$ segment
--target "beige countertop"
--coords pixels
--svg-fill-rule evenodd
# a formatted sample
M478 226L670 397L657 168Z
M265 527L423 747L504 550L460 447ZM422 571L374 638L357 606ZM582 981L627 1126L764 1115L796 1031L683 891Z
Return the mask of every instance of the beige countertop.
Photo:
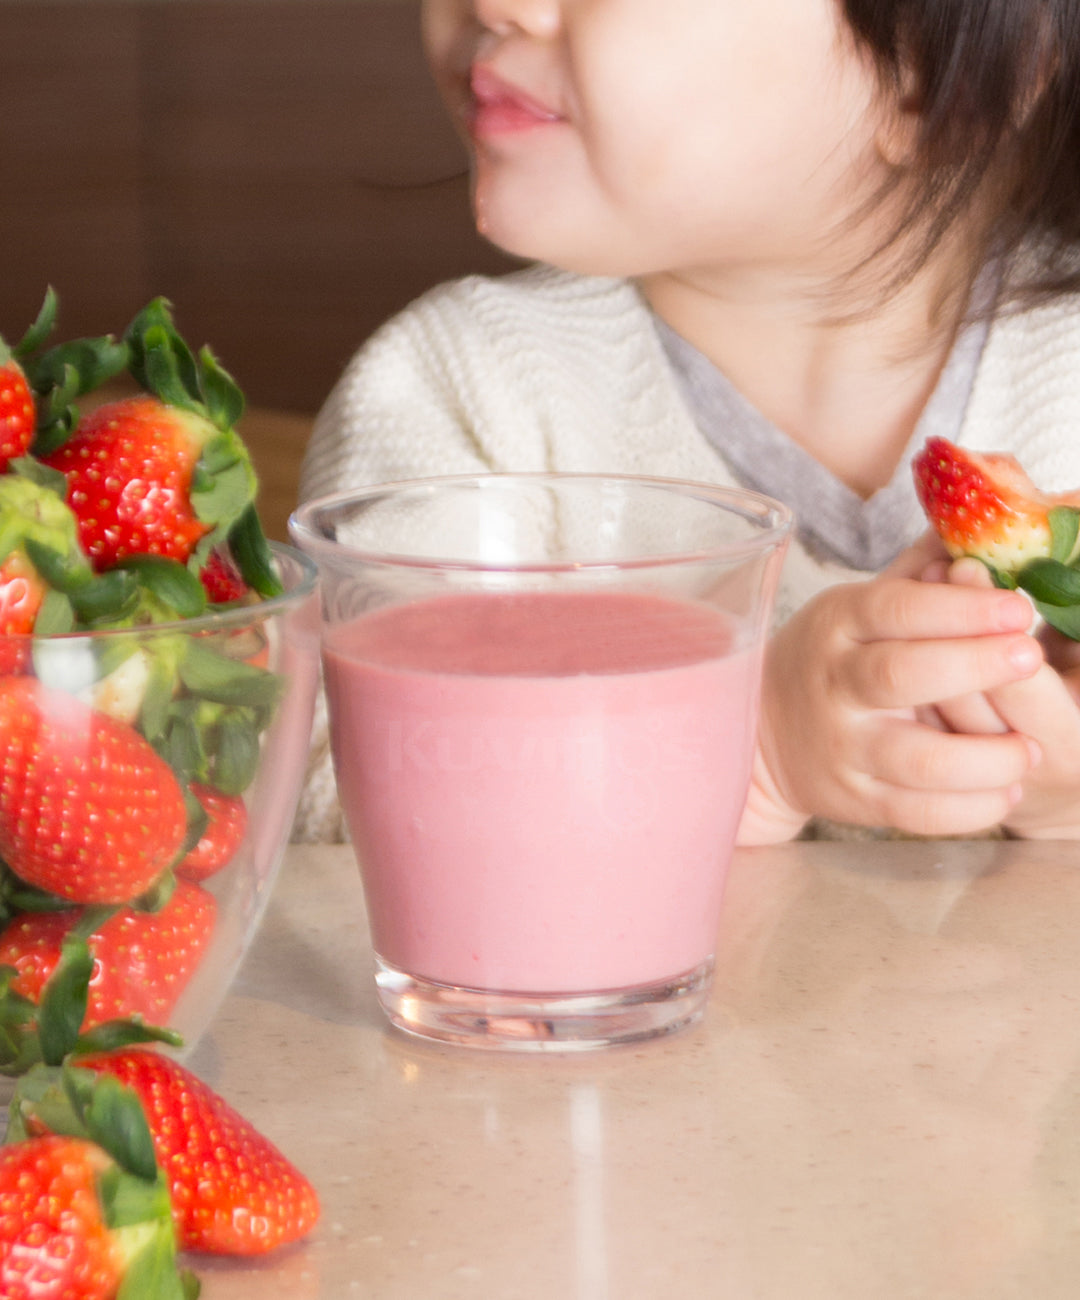
M715 990L703 1025L665 1041L576 1057L498 1055L417 1043L384 1026L372 989L361 891L349 848L291 848L261 931L233 989L190 1064L303 1166L320 1191L324 1219L308 1241L257 1263L195 1260L207 1300L352 1300L870 1300L1066 1300L1080 1291L1080 847L984 843L796 845L739 854L726 897Z

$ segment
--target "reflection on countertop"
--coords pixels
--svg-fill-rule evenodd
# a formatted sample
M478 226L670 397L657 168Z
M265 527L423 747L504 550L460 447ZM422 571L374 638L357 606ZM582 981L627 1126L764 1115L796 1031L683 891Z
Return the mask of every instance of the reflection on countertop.
M206 1300L278 1295L389 1300L551 1300L652 1300L674 1296L739 1300L1064 1299L1075 1295L1080 1259L1080 944L1080 849L1070 845L987 842L798 844L737 854L726 897L714 994L704 1024L667 1040L585 1056L526 1058L435 1047L386 1029L374 999L361 889L349 847L292 847L258 940L228 1001L191 1063L305 1167L324 1199L324 1221L309 1242L259 1264L199 1261Z

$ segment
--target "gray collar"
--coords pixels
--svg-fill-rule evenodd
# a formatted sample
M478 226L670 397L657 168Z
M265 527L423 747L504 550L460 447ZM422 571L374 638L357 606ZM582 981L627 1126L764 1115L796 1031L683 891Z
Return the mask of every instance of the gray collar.
M694 422L743 485L781 500L795 511L799 536L808 550L818 558L837 561L858 571L879 571L919 536L926 526L914 490L909 462L930 436L957 440L989 328L988 312L981 311L959 332L940 377L890 482L866 500L862 499L765 417L737 391L720 369L656 316L656 328ZM982 307L987 294L996 291L998 277L983 273L972 301Z

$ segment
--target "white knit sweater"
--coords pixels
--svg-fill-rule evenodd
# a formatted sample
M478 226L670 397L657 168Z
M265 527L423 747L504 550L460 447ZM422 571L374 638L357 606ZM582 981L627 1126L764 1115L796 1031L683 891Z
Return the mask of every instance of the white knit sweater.
M449 473L559 470L663 475L735 485L731 472L690 416L639 291L627 281L581 277L542 266L494 279L473 277L438 287L382 327L354 357L320 413L304 463L300 492L303 499L362 484ZM993 322L958 439L964 446L1016 454L1038 485L1056 491L1080 486L1080 301L1069 298ZM343 834L327 752L325 725L321 717L316 726L310 777L295 828L297 839L340 839ZM815 558L796 540L790 548L777 599L777 617L782 620L823 587L867 575Z

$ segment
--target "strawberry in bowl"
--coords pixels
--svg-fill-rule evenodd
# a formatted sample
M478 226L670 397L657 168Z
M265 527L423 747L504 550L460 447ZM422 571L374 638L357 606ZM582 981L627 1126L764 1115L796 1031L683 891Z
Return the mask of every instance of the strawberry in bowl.
M211 1018L255 930L287 841L305 767L318 654L313 565L291 548L266 542L256 510L257 477L236 426L245 405L240 390L207 348L193 352L176 329L168 302L155 298L121 336L50 343L58 305L51 291L37 320L14 347L0 341L0 447L0 955L19 995L36 1002L62 948L73 936L88 942L94 963L89 1016L95 1022L134 1014L149 1024L173 1024L191 1045Z
M1045 622L1072 639L1080 639L1080 491L1049 493L1037 488L1013 455L971 452L937 436L929 440L913 462L916 491L927 518L953 557L971 556L984 562L998 586L1027 591Z

